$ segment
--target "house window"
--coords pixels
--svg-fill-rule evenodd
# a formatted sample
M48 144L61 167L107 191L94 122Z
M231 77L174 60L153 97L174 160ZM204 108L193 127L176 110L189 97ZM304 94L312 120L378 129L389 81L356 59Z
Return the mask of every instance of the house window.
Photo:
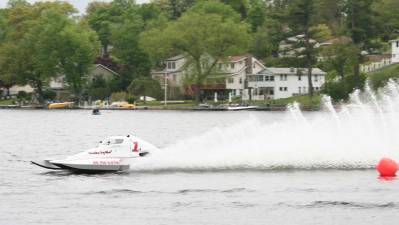
M399 41L396 42L396 47L399 47Z
M172 69L175 69L176 67L176 63L174 62L172 62Z
M281 74L280 77L280 81L287 81L287 74Z
M317 82L318 82L318 75L314 75L314 81Z
M264 81L264 76L260 75L257 76L257 81Z
M240 92L240 96L244 95L243 94L243 90L241 89L238 91Z
M301 94L302 92L302 88L300 87L298 87L298 93Z
M302 80L302 76L300 75L298 75L298 81L301 81Z
M274 81L274 76L270 76L270 81Z
M235 64L235 63L231 63L230 65L232 70L233 68L234 70Z
M284 91L288 91L288 87L284 87Z
M274 89L270 90L269 94L272 95L274 95Z
M234 78L228 78L228 83L234 83Z
M239 83L242 84L243 80L242 82L242 78L239 78Z

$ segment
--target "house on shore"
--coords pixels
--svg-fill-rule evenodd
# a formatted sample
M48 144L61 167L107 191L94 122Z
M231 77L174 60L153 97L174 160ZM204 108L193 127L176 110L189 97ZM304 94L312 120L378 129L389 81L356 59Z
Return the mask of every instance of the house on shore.
M204 99L213 99L214 93L223 99L228 98L229 94L233 97L240 98L243 100L247 100L251 99L256 100L277 99L291 97L297 95L303 95L308 93L308 80L307 76L308 70L300 68L268 68L263 65L261 61L248 54L246 55L232 56L218 62L217 67L218 74L208 77L209 80L218 78L220 81L210 85L204 85L201 89L201 94ZM186 69L186 59L184 55L180 55L164 60L165 69L152 72L152 78L159 80L164 89L166 80L169 93L169 87L178 88L184 92L188 92L184 81L189 70ZM318 68L312 68L312 78L314 90L316 92L320 91L325 82L326 73ZM193 93L184 93L188 95Z
M251 98L254 100L264 100L285 98L302 95L306 95L309 91L308 78L308 69L300 68L267 68L257 73L248 76L248 87L251 93ZM325 79L326 73L318 68L312 68L312 78L313 88L316 93L321 90L325 82L326 78Z
M394 63L399 63L399 39L395 39L397 40L392 40L390 41L391 45L392 53L391 62Z
M201 94L203 98L213 99L214 93L217 93L220 98L227 98L229 91L233 97L239 97L248 98L248 92L246 88L246 76L254 71L258 72L266 68L264 66L260 61L248 54L249 55L232 56L218 62L216 66L216 73L208 78L208 84L201 86ZM189 71L190 71L187 65L187 58L183 55L179 55L164 60L163 62L164 68L160 70L156 70L152 71L152 78L158 80L163 88L165 88L165 82L167 82L168 90L168 97L178 97L177 92L181 92L180 95L192 95L196 85L187 85L185 81L187 80Z
M118 75L116 72L105 66L100 64L95 64L85 78L86 83L92 82L96 79L100 78L105 80L110 81L113 77ZM56 99L64 100L70 98L70 94L67 83L65 79L65 75L61 75L51 79L49 83L48 88L56 92ZM0 88L0 97L10 96L12 97L17 96L18 92L23 91L27 93L34 93L34 88L28 84L24 86L16 85L9 88L9 92L6 88Z

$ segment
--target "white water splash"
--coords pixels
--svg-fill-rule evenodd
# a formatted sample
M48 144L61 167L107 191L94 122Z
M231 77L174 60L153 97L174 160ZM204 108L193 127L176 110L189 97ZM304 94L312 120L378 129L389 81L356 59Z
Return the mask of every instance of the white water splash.
M174 145L153 154L144 160L133 165L133 170L208 170L241 169L285 169L289 168L306 169L322 169L326 168L345 169L373 168L381 157L392 157L399 160L399 85L391 80L384 89L375 94L368 86L363 94L356 90L352 95L349 104L340 106L338 110L334 108L329 97L323 97L323 111L304 115L297 104L289 105L287 113L287 118L282 122L271 124L263 124L254 117L237 125L224 129L216 128L202 135L178 142Z

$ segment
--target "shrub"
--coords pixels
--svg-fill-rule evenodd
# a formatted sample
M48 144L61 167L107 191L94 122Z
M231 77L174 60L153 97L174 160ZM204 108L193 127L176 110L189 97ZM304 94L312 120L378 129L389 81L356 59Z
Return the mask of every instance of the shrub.
M52 90L48 89L47 89L43 91L43 96L44 100L55 100L56 96L56 92Z
M127 99L127 93L123 91L119 91L121 92L115 92L111 94L110 99L111 102L122 101L126 101Z
M330 81L326 83L324 89L324 93L330 96L330 97L336 101L344 100L348 99L350 94L355 90L356 85L355 81L355 78L352 74L351 76L347 76L342 79L338 81ZM360 77L360 82L361 84L360 89L363 89L366 80L366 76L362 75Z

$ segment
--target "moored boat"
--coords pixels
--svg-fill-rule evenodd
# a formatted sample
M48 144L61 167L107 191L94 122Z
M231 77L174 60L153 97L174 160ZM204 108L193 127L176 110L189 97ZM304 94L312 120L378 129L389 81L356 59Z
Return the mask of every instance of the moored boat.
M73 108L74 102L63 102L61 103L52 103L48 105L48 109L66 109Z

